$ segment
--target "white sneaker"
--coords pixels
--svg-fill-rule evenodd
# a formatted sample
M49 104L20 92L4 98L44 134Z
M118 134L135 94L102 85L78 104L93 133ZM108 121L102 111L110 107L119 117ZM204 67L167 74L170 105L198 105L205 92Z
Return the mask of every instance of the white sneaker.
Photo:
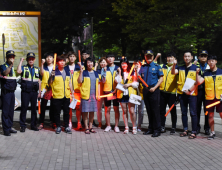
M111 131L111 126L107 126L104 131L104 132L108 132Z
M141 129L137 129L138 132L141 132Z
M115 126L114 131L117 133L121 132L120 131L118 126Z

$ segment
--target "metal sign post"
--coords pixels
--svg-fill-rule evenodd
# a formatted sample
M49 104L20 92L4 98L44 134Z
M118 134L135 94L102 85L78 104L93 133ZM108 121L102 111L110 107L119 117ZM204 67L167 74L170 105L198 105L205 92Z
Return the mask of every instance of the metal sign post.
M3 48L3 53L4 63L5 61L5 54L4 50L5 40L5 36L3 32L2 36L2 40Z

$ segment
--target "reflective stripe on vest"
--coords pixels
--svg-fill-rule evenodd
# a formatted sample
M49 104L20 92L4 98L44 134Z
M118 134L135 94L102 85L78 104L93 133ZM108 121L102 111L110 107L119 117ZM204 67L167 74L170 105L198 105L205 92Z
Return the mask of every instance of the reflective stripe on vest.
M163 65L165 66L162 68L163 74L164 72L163 81L160 86L160 90L173 93L176 93L177 83L177 76L172 74L171 73L171 67L168 73L168 71L167 66Z
M9 76L9 73L7 76L3 76L4 79L17 79L13 66L12 68L12 76ZM6 64L4 64L7 69L8 67L8 65Z
M22 80L27 81L29 81L38 82L39 78L36 77L36 74L39 74L39 70L38 69L34 67L34 72L35 70L33 77L32 77L30 72L28 66L24 66L24 74L23 72ZM28 72L29 73L29 77L27 78L25 78L25 73Z

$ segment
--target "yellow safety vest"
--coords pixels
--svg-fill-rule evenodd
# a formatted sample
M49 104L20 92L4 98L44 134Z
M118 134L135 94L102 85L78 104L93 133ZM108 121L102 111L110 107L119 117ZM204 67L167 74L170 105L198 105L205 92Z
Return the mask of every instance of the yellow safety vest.
M81 99L88 100L90 97L90 93L91 81L90 79L88 70L84 70L83 73L83 81L80 88L81 98ZM96 79L96 99L98 96L98 87L99 77L97 72L95 70L94 72Z
M41 87L41 91L43 91L43 89L47 89L49 77L50 77L50 74L47 66L45 67L44 68L44 72L42 78Z
M185 70L186 66L184 65L179 67L179 75L177 83L178 87L177 85L177 93L179 94L183 94L183 91L182 90L185 83L186 78L189 78L195 81L196 81L196 69L199 68L195 65L193 63L190 67L189 71L188 72L187 77L185 77ZM198 92L198 88L196 88L192 95L193 96L197 96Z
M164 75L163 77L163 81L160 86L160 90L163 91L172 93L176 93L177 83L177 76L172 74L171 73L171 69L172 69L171 67L168 73L168 67L170 66L164 65L163 64L162 70Z
M115 80L114 82L116 76L117 70L119 67L115 65L114 71L113 74L111 72L108 65L108 68L107 66L106 76L106 80L104 84L103 90L106 92L109 92L115 90L117 84L115 82Z
M133 94L137 95L137 89L134 89L134 88L130 86L129 88L128 86L129 98L131 94ZM117 98L120 99L123 97L123 91L119 90L117 90ZM133 76L131 76L127 83L128 84L132 83L133 81ZM121 84L124 84L124 80L122 78Z
M205 99L208 100L212 100L216 97L218 99L220 99L220 95L222 94L222 69L217 68L216 74L215 83L212 76L212 72L209 70L204 73L205 85Z
M55 99L61 99L65 97L66 98L70 98L70 93L71 93L69 85L70 79L70 75L68 71L64 69L63 71L67 72L66 73L66 77L65 81L64 81L61 73L58 68L55 71L55 78L51 86L52 88L52 92L54 100Z

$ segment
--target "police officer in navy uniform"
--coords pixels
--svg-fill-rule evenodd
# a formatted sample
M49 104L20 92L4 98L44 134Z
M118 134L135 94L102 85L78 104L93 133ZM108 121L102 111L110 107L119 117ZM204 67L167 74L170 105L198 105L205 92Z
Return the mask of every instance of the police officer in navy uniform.
M204 83L198 86L197 104L197 132L195 133L199 134L200 132L201 127L200 124L200 118L202 107L202 102L203 104L204 113L206 112L205 103L205 90ZM204 73L211 68L209 66L207 63L208 53L206 50L202 50L198 58L199 62L197 64L200 68L201 77L203 77ZM204 125L205 135L210 135L209 129L210 129L209 123L208 120L208 115L209 114L205 115L205 121Z
M14 112L15 100L15 95L14 93L16 89L17 84L16 79L16 75L13 66L15 58L15 54L14 51L10 50L6 52L6 58L7 60L5 64L1 65L1 73L3 77L1 84L2 90L1 88L2 106L2 124L5 137L6 136L11 136L11 133L16 133L18 132L12 129Z
M35 58L35 53L31 52L27 54L26 62L27 60L27 65L22 66L22 61L23 63L24 58L21 58L20 62L17 69L17 73L22 75L21 76L22 80L21 85L21 104L20 123L20 128L21 126L20 132L25 132L26 126L25 122L26 120L26 115L29 103L30 101L31 103L31 130L38 131L40 130L36 127L37 123L37 111L36 113L37 98L41 98L41 88L40 73L39 68L34 66ZM38 93L39 90L39 95Z
M147 88L144 84L143 87L143 92L144 102L146 106L149 122L148 131L142 134L146 135L151 134L152 134L152 137L156 137L160 136L161 121L160 118L160 92L159 87L163 80L163 75L162 68L157 64L153 62L154 56L153 51L151 50L146 50L145 55L145 59L147 63L140 68L139 74L149 87Z

